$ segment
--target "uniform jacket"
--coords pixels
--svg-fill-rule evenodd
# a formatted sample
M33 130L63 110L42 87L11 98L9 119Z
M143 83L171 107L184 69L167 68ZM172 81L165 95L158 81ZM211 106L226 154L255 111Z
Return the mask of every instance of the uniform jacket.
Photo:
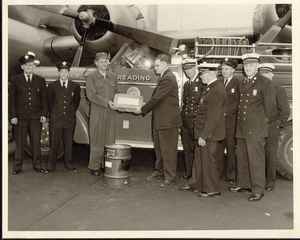
M235 77L233 77L226 87L225 86L227 97L226 96L225 120L226 128L236 128L237 112L237 111L239 100L238 89L237 91L238 85L239 79L238 79ZM222 83L223 85L224 83L224 78L221 79Z
M168 69L167 69L163 75L163 76L158 79L157 86L153 93L151 99L141 108L143 116L153 110L153 118L155 125L154 127L158 130L166 129L170 128L179 127L182 125L180 114L179 102L178 93L178 87L176 79L173 73Z
M238 108L237 128L236 133L236 138L263 138L268 136L268 125L272 123L276 117L276 108L275 87L269 79L257 73L254 77L247 82L247 77L239 82L239 87L238 85L240 101Z
M65 91L61 85L60 80L56 80L56 81L50 84L49 83L47 97L48 95L48 103L50 114L50 127L57 128L68 128L75 127L76 123L76 112L79 106L80 100L80 86L72 81L68 79L68 85Z
M182 98L183 104L181 114L183 118L187 117L190 118L194 118L195 114L200 98L200 96L204 87L201 80L200 80L198 76L190 85L189 81L185 82L185 83L183 87L183 100Z
M216 80L216 81L205 87L202 93L195 118L194 135L195 140L199 140L199 137L207 141L217 141L225 139L225 116L224 118L226 95L226 91L224 85L220 81Z
M286 92L286 90L282 87L276 84L274 84L276 93L276 98L277 114L275 120L271 125L269 128L271 127L275 127L279 128L283 126L285 124L289 117L290 113L290 109L288 100Z
M10 119L14 118L23 119L38 119L42 116L47 117L48 110L47 103L46 86L45 79L37 75L33 74L31 82L32 83L28 83L25 78L23 72L22 74L12 77L10 81L9 94L9 114Z

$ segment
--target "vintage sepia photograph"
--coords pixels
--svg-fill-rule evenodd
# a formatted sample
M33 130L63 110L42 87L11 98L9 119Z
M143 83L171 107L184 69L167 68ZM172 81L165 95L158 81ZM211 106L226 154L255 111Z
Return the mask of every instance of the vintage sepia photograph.
M2 234L4 239L41 238L258 238L299 238L299 162L297 158L299 138L299 50L300 20L299 1L146 1L66 1L62 4L58 1L9 1L2 2Z

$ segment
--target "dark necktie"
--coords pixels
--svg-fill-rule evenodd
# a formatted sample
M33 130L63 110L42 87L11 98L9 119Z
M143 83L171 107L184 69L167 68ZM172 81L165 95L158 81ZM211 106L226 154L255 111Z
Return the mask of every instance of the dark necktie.
M224 79L224 85L225 87L228 81L228 79Z
M66 89L66 82L63 82L63 90L65 93Z
M31 83L31 80L30 75L27 75L28 79L28 83Z

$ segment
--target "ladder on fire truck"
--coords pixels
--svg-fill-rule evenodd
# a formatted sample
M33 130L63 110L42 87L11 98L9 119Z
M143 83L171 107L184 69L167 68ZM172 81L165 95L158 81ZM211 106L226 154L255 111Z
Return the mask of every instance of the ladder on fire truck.
M212 63L219 63L226 57L235 59L239 62L241 62L242 56L243 54L256 52L260 54L263 62L271 62L277 64L292 64L292 44L286 43L267 43L249 44L249 40L244 37L210 37L200 38L195 38L194 51L194 57L197 59L201 59L205 56L205 62Z

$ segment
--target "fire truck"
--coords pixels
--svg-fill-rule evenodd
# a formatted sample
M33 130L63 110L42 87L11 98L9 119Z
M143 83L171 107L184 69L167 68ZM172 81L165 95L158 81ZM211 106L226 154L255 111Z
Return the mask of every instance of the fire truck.
M187 52L196 59L212 63L219 63L226 58L234 58L240 63L235 72L235 76L241 79L244 75L243 68L241 64L241 57L244 53L255 52L261 47L268 47L268 50L261 54L261 58L260 62L270 62L275 65L275 69L273 82L282 86L286 89L291 109L291 114L288 121L280 130L277 171L285 177L291 180L293 179L293 161L292 96L292 69L291 44L267 43L249 44L249 40L244 37L237 38L231 37L208 37L195 39L193 48L178 48L178 52L172 56L172 60L169 69L175 74L178 84L180 107L182 104L183 85L187 79L182 71L181 64L182 59ZM125 94L129 89L135 91L143 97L144 103L149 100L156 86L158 77L153 70L145 68L142 63L142 58L138 51L131 51L129 44L124 44L123 46L110 62L110 68L117 76L120 92ZM144 117L124 112L117 112L116 137L116 143L124 144L128 144L135 148L153 148L153 140L151 126L151 113ZM97 69L93 66L91 67L72 67L69 78L80 85L81 89L81 100L79 108L77 112L77 120L74 138L74 142L81 144L89 144L89 125L90 103L86 96L85 87L86 79L89 73ZM35 73L45 78L48 84L58 79L58 72L56 68L52 67L36 67ZM42 128L41 141L43 155L47 155L49 151L49 130L48 123L45 123ZM179 131L178 138L178 149L182 150L181 136ZM61 142L59 153L59 157L63 157L63 145ZM27 150L30 154L31 150L28 138Z

